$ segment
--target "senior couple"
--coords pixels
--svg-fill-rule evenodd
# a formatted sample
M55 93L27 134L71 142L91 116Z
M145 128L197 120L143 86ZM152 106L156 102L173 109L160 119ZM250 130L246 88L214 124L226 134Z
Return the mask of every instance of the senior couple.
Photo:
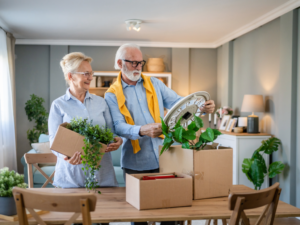
M50 112L48 124L49 128L50 143L53 142L58 126L64 122L69 122L72 118L77 117L88 118L88 120L93 120L93 125L105 126L109 127L113 133L120 137L115 137L115 143L109 144L101 162L101 170L96 174L100 187L109 187L118 186L115 176L110 152L117 150L122 144L121 165L125 174L142 173L152 173L159 172L159 154L158 149L163 140L159 137L162 133L160 121L160 117L164 117L164 108L170 109L175 104L182 98L156 78L146 76L141 73L143 65L145 64L140 48L136 45L132 44L125 44L118 49L115 59L115 69L120 70L117 80L108 90L104 99L89 93L90 84L93 78L93 71L90 63L93 59L78 52L71 53L63 57L60 63L64 74L65 79L69 86L64 95L53 101ZM76 153L70 158L53 151L57 158L56 171L53 185L58 187L67 188L84 187L84 183L85 177L82 168L80 152ZM211 100L206 102L202 110L208 113L212 113L215 107L214 102Z

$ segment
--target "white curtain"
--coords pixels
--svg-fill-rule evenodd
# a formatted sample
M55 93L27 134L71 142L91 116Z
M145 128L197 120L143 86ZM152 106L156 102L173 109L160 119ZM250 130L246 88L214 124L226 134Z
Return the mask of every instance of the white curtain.
M14 44L15 40L12 35L6 32L0 28L0 168L7 167L11 170L17 170L16 151L16 141L15 118L15 104L14 63Z

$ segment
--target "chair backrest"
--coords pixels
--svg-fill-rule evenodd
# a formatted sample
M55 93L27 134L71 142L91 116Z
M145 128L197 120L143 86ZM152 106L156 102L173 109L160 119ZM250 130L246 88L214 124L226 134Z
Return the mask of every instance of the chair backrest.
M84 225L91 225L91 221L90 212L95 210L96 206L97 198L94 193L72 193L68 194L62 193L50 193L42 192L14 187L13 189L13 193L16 204L17 211L20 225L28 225L28 221L25 209L26 208L30 213L37 221L41 225L47 225L41 218L33 209L37 209L45 211L66 212L74 212L74 214L65 225L71 225L79 216L82 212L82 219Z
M273 225L275 215L280 195L281 191L279 187L279 183L275 183L275 184L268 188L258 191L254 191L250 193L229 193L229 209L233 211L230 221L229 225L238 225L241 218L245 225L249 225L249 221L244 211L244 210L256 208L266 206L264 210L258 219L255 225L257 225L261 223L264 218L265 220L265 225Z
M25 160L27 164L28 172L28 184L29 188L33 188L33 175L32 166L33 166L46 178L46 182L43 184L42 188L46 187L48 183L53 183L52 178L54 177L55 171L52 173L50 177L38 166L39 162L40 164L45 163L56 163L57 159L57 157L52 153L46 153L34 154L26 153L24 156Z

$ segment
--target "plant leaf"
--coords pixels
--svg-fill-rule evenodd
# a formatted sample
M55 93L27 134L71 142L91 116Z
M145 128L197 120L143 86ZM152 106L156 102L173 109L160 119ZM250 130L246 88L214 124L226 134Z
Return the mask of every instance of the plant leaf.
M177 128L176 127L174 134L174 136L175 140L182 143L182 136L183 130L184 130L182 126L181 126Z
M260 154L258 150L257 150L253 153L252 158L253 160L256 159L259 161L260 161L261 164L263 168L263 173L266 174L267 172L267 167L264 159L261 154Z
M182 118L181 116L175 125L174 128L175 129L181 126L180 123Z
M198 129L198 130L204 126L203 120L202 119L198 117L194 114L194 118L195 124Z
M262 146L263 146L261 150L262 152L263 150L265 154L271 154L276 151L277 151L280 144L280 140L278 138L272 137L267 140L263 141L262 142Z
M182 148L186 149L190 149L190 147L189 142L185 142L182 144Z
M272 165L271 163L268 170L269 174L269 178L273 178L278 174L280 174L283 170L285 166L282 162L278 161L277 162L273 162Z
M254 159L252 164L250 168L250 174L256 189L258 186L259 190L264 181L264 175L263 170L264 170L263 166L259 160L255 159Z
M195 145L196 148L199 148L203 143L200 139L199 140Z
M250 180L253 184L253 181L249 173L251 166L253 162L254 161L248 158L245 158L243 161L242 168L242 172L245 173L246 177L247 175L248 180Z
M162 149L161 150L160 155L162 155L162 153L170 148L170 146L175 142L173 140L169 143L164 144Z
M196 126L195 121L192 121L188 126L188 130L194 130L194 129Z
M213 142L214 140L214 131L210 128L208 127L205 132L202 133L200 137L205 140L209 142Z
M163 122L163 118L161 116L160 119L161 117L162 130L164 133L168 133L168 128L164 121Z
M182 138L184 138L188 140L195 140L196 138L196 132L193 130L187 130L187 131L183 129L182 134Z
M222 134L219 130L215 129L213 129L214 135L214 140L216 140L218 136L222 135Z
M168 143L172 142L172 138L171 138L167 136L165 136L164 140L163 145L170 144Z

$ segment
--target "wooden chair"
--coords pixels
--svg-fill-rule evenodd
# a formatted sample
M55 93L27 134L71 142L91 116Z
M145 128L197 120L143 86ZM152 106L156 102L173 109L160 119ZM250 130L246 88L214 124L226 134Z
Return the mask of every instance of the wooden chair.
M28 182L29 188L33 188L33 173L32 166L33 166L46 178L46 182L43 184L42 188L46 187L48 183L53 183L52 178L54 177L55 171L52 173L50 177L38 166L39 162L40 164L51 163L56 163L57 159L57 158L54 154L50 153L46 153L34 154L26 153L24 156L25 160L27 164L28 172Z
M25 208L29 211L31 215L35 218L40 225L47 225L41 218L33 209L37 209L46 211L65 212L74 212L70 219L64 225L72 225L82 212L82 217L83 225L91 225L91 219L90 212L95 210L97 198L96 198L95 194L91 193L78 194L78 193L65 194L59 193L43 193L35 191L29 189L25 189L14 187L13 189L13 193L16 204L17 211L20 225L28 225L28 220L26 214Z
M260 225L263 219L266 225L273 225L277 207L281 191L279 187L279 183L275 183L275 184L268 188L250 193L229 193L229 209L233 211L232 215L230 219L229 225L238 225L241 219L244 225L250 225L249 220L245 214L244 210L256 208L260 207L265 206L265 208L263 212L257 220L255 225Z

